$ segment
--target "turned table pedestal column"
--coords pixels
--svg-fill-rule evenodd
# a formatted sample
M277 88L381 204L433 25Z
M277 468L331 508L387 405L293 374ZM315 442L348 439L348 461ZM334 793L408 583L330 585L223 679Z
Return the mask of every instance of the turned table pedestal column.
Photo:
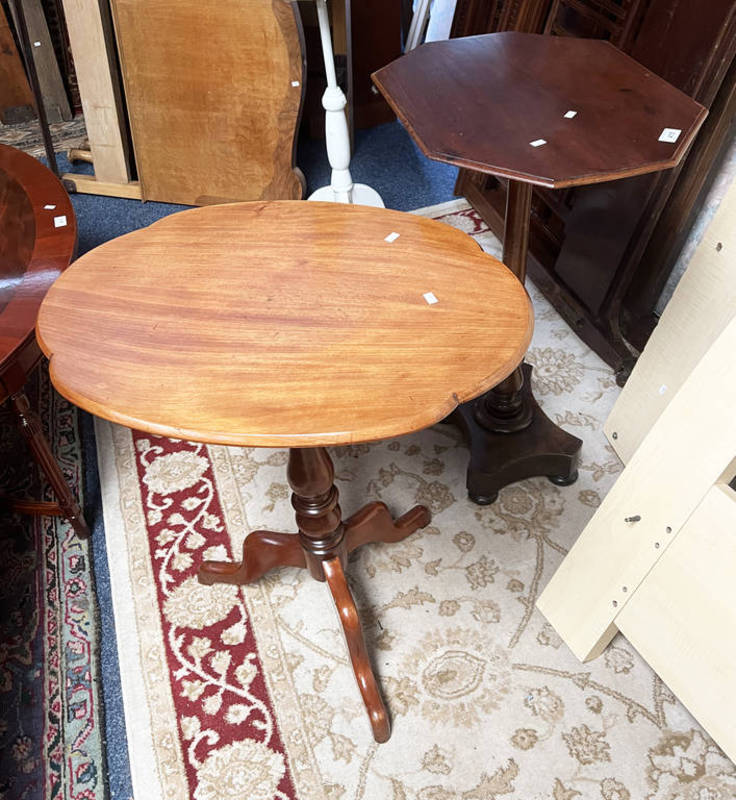
M508 184L502 260L521 281L525 281L533 185L555 189L619 179L673 167L681 160L707 113L702 106L605 41L505 32L428 43L413 50L372 75L375 83L427 157L506 179ZM581 440L556 426L541 410L531 392L531 366L521 363L512 376L485 396L461 407L454 415L469 440L471 454L467 482L470 498L481 504L493 502L503 485L540 474L563 486L574 482Z

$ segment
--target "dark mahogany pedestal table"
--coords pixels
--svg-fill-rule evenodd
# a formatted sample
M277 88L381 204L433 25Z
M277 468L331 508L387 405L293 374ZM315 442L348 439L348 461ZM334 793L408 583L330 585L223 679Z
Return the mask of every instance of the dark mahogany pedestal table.
M365 648L357 613L344 573L349 552L368 542L397 542L429 523L429 510L418 505L394 522L385 504L372 502L343 522L328 446L346 445L410 433L442 420L460 403L481 394L511 373L529 344L533 318L527 294L510 271L459 230L422 217L363 206L286 201L213 206L182 212L84 254L51 288L41 309L37 329L40 344L51 359L51 376L58 390L71 401L106 419L155 434L216 444L291 448L287 470L298 534L254 531L245 538L241 562L203 562L198 574L202 582L246 583L281 565L307 568L315 579L328 583L343 627L354 670L377 742L389 739L389 722ZM470 358L468 347L482 351L483 359ZM476 290L478 280L484 284L483 298Z
M42 357L34 332L38 308L48 288L73 258L76 246L76 221L69 197L56 176L36 159L17 149L0 144L0 403L9 398L21 430L34 458L45 475L57 499L56 503L4 497L0 501L4 507L19 513L65 516L79 536L86 537L89 531L76 498L72 493L45 437L41 420L30 404L24 389L28 376L38 365Z
M607 42L600 40L505 32L424 44L373 74L374 81L427 157L509 180L503 243L503 261L523 283L525 278L533 184L553 189L603 182L670 168L680 162L708 112L700 105ZM471 454L467 482L470 498L481 504L494 502L501 487L530 476L545 475L560 486L575 482L581 440L556 426L541 410L531 392L531 366L522 363L509 378L486 395L460 408L455 416L470 443Z

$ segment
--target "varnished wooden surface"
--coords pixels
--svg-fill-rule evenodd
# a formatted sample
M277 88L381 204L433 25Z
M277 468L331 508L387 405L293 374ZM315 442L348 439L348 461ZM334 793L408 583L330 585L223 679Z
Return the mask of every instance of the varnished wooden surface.
M299 120L304 77L300 22L295 2L281 0L223 0L214 4L191 0L111 0L136 160L144 199L196 205L258 199L299 199L303 193L301 174L294 171L295 140Z
M76 246L76 221L69 197L56 177L36 159L14 148L0 144L0 369L6 366L23 343L32 337L38 308L48 288L71 260ZM55 228L54 217L66 217L66 225ZM45 209L44 205L54 205L54 209Z
M660 170L678 164L707 114L706 109L608 43L600 40L504 32L424 44L373 74L373 79L428 158L552 188L593 183ZM657 141L665 127L682 130L675 144ZM542 139L547 143L534 148L530 143ZM564 118L567 111L577 111L575 118Z
M428 426L505 378L519 362L531 338L531 307L523 287L499 261L483 253L472 238L444 224L413 215L360 206L319 203L279 202L222 205L182 212L106 244L82 256L51 289L41 309L37 330L42 349L51 357L51 376L58 390L71 401L112 421L163 435L232 445L295 446L345 444L407 433ZM422 295L432 291L439 301L430 306ZM391 243L384 240L392 232L400 235Z

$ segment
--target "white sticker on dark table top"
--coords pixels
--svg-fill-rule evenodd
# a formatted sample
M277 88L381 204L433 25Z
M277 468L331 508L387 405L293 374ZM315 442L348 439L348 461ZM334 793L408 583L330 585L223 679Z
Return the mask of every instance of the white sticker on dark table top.
M531 146L536 148L541 146L547 143L546 140L542 139L538 139L531 142L530 143Z
M664 128L661 133L659 137L658 141L662 142L673 143L677 141L681 133L681 129L668 128Z

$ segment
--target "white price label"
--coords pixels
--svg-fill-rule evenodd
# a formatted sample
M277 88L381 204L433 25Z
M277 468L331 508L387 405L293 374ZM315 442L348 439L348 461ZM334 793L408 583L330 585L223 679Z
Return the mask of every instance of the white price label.
M672 143L676 142L681 134L681 129L664 128L661 133L659 137L658 141L663 142Z

